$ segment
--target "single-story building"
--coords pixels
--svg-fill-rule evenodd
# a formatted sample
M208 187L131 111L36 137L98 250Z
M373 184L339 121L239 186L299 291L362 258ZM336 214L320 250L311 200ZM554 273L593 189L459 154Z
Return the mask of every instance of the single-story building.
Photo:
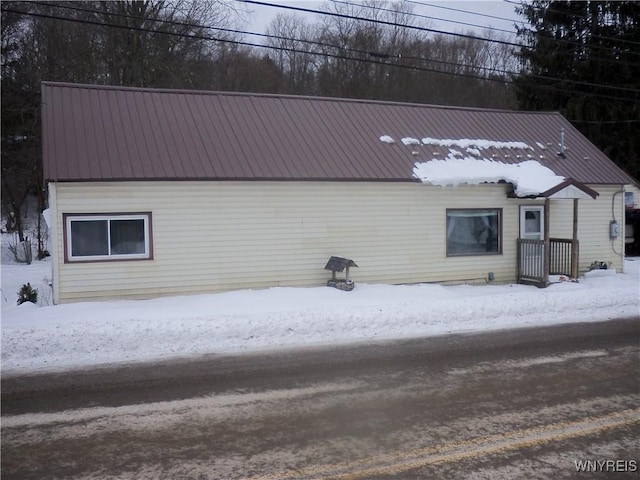
M352 259L359 265L351 271L354 281L372 283L462 282L529 282L544 286L553 274L576 276L597 260L621 271L624 246L624 185L633 181L558 113L492 110L374 101L259 94L112 87L44 82L42 90L43 166L48 188L54 299L55 303L118 298L141 298L279 286L316 286L325 284L332 274L323 268L332 255Z

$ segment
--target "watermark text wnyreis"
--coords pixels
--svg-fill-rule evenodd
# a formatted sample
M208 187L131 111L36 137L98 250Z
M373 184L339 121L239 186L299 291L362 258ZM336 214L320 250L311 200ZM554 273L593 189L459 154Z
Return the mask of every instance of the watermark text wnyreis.
M636 472L638 469L638 462L635 460L576 460L575 465L576 471L581 472Z

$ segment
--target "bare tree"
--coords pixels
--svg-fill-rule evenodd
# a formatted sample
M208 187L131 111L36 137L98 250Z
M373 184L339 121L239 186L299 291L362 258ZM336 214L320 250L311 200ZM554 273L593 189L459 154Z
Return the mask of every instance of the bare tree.
M206 86L206 81L196 76L202 72L201 68L191 69L192 63L200 63L214 54L220 44L207 40L211 38L228 39L230 35L213 27L221 28L230 27L230 11L217 8L221 4L214 2L146 0L136 1L100 2L97 16L103 24L102 33L103 44L99 50L103 64L102 69L106 74L105 83L117 85L179 87Z
M368 0L361 3L344 2L331 4L327 7L330 11L340 15L324 17L317 39L321 44L320 51L327 55L319 68L319 91L324 95L375 98L381 94L380 88L387 73L385 61L394 55L388 52L388 45L384 42L392 35L386 34L386 26L379 22L386 18L387 12L383 6L387 4L379 0Z
M413 4L407 2L399 1L391 3L390 8L386 9L382 18L391 24L383 27L382 47L383 53L381 57L387 65L380 69L381 74L377 81L380 85L380 96L384 99L406 101L416 101L415 90L417 79L417 71L407 67L421 67L418 58L420 52L419 46L426 38L425 32L404 26L427 27L428 23L422 20L416 20Z
M230 40L230 33L210 29L214 27L230 27L235 16L227 1L202 2L186 0L111 1L83 1L47 3L23 2L2 2L2 201L5 212L14 211L21 240L23 236L22 215L27 197L37 193L41 209L44 205L40 136L40 84L42 80L85 83L164 87L209 88L213 85L214 57L224 44L210 39Z
M301 94L309 94L314 92L316 67L313 39L313 28L305 21L303 17L294 15L278 14L271 22L266 32L271 37L267 40L267 44L275 49L271 55L277 67L281 72L283 80L282 90L288 93Z

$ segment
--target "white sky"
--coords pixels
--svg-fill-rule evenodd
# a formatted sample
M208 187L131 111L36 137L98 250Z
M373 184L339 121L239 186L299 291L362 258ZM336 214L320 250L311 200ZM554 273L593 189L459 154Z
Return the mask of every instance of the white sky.
M427 16L440 19L466 23L507 30L516 33L512 23L523 20L514 11L515 5L502 1L471 0L467 1L435 1L423 0L418 3L413 3L414 14ZM320 16L315 14L307 14L286 9L248 4L238 4L238 8L243 11L248 11L247 16L250 22L246 30L264 33L270 21L279 13L302 15L312 24L319 20ZM263 0L269 3L320 10L330 1L308 0ZM428 26L434 29L460 33L470 30L482 30L474 27L434 19ZM507 19L503 20L480 15L477 13ZM390 1L382 8L391 8L392 1ZM473 13L467 14L450 9L463 10Z

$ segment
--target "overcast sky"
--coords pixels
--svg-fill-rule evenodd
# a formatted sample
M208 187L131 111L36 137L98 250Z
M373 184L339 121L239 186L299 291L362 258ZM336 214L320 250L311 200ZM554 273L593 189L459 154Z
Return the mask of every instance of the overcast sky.
M480 31L482 28L455 22L459 22L515 32L513 23L522 20L514 11L515 5L500 0L436 1L422 0L411 3L414 9L414 14L427 16L432 19L428 25L429 28L452 32L466 32L470 30ZM320 20L321 15L301 12L280 8L250 4L242 4L239 8L246 12L250 23L245 29L256 32L263 33L273 18L279 13L295 14L304 16L311 24ZM299 7L317 10L322 10L323 5L330 4L330 0L264 0L265 2L279 5ZM393 2L389 1L383 8L390 8ZM505 32L495 32L505 35ZM471 13L464 13L460 11L466 11Z

